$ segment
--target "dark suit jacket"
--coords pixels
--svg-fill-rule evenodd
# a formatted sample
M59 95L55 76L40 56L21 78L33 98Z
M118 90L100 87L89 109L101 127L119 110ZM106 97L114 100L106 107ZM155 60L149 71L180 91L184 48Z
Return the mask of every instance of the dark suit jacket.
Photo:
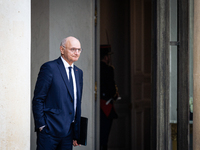
M71 124L74 118L74 105L72 97L72 90L70 87L66 71L63 63L60 57L58 59L46 63L41 66L38 76L35 88L34 95L32 102L33 112L35 123L35 130L37 131L41 126L46 125L45 130L47 133L57 137L63 137L67 136ZM79 138L80 127L81 109L81 102L83 82L83 71L78 68L74 65L74 71L76 80L77 94L77 106L75 119L74 126L74 140Z

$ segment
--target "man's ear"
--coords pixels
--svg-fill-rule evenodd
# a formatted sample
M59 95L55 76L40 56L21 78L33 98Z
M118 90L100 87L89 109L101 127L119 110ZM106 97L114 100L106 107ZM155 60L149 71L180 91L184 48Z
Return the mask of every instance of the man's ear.
M60 50L61 54L64 54L64 50L63 46L60 46Z

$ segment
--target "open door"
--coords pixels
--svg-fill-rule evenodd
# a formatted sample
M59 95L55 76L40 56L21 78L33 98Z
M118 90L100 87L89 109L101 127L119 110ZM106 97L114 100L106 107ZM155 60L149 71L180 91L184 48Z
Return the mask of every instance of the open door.
M131 23L130 30L130 42L131 48L130 46L131 66L131 93L132 111L132 115L131 119L132 123L132 149L143 150L150 150L150 134L151 112L151 76L152 78L151 71L151 59L152 61L151 52L151 29L152 15L151 0L132 0L131 3L131 17L130 15L131 20L130 25Z

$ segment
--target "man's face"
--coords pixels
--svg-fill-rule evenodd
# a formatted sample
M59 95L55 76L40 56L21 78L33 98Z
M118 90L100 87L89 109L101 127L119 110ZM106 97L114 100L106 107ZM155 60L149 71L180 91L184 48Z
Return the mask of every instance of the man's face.
M69 40L68 40L65 45L61 46L60 48L62 57L66 60L69 64L70 65L79 59L80 54L77 50L74 52L73 53L72 49L81 49L81 47L80 43L77 39L73 39L73 38Z

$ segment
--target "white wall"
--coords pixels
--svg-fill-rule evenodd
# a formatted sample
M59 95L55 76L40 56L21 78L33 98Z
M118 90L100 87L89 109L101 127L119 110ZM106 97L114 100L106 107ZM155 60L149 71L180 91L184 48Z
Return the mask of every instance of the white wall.
M49 60L49 0L32 0L31 3L31 99L32 99L36 81L39 71L41 64ZM36 134L34 131L34 124L32 110L31 108L31 148L32 150L36 150Z
M0 113L1 111L0 120L0 150L26 150L30 149L30 0L26 0L4 1L0 0L0 65L0 103Z
M89 120L88 133L88 145L73 149L88 150L94 150L94 113L94 62L94 19L93 0L66 0L55 1L51 0L45 0L44 2L37 0L32 1L32 65L32 94L39 69L42 63L46 61L55 59L59 57L60 53L59 46L62 39L68 36L74 36L80 40L83 51L79 59L75 64L81 69L83 70L83 80L84 84L83 88L82 107L82 116L86 116ZM36 137L32 126L32 150L36 149L35 148L35 141Z

